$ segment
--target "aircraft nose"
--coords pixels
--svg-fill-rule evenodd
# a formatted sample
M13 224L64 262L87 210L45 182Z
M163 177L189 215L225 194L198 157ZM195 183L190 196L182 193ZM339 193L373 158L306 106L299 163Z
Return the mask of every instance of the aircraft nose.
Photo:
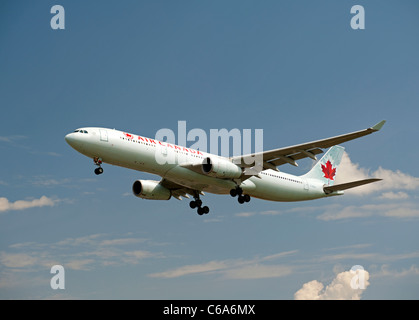
M76 140L75 135L74 137L74 133L70 133L66 135L65 138L66 142L70 145L72 146Z

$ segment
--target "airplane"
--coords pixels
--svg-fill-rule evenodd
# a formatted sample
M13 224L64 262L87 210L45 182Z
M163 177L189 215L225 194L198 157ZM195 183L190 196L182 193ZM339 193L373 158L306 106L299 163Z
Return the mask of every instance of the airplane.
M217 194L229 194L233 197L237 197L240 204L250 201L251 197L265 200L285 202L310 200L340 195L344 195L344 190L383 180L374 178L355 181L339 184L334 184L337 172L344 150L339 144L379 131L387 121L384 120L369 128L333 137L287 147L250 154L230 157L224 157L113 129L94 127L80 128L65 136L66 142L77 151L92 159L97 167L94 171L97 176L103 173L102 163L104 163L158 175L162 180L136 180L132 186L133 195L143 199L160 200L168 200L173 197L178 199L194 197L189 205L200 215L209 214L209 206L203 206L200 197L205 192ZM330 148L312 168L309 172L300 176L280 172L277 167L285 164L298 165L296 161L305 158L317 159L316 155L323 153L326 148ZM160 155L177 160L162 162L157 160ZM258 165L251 159L262 159Z

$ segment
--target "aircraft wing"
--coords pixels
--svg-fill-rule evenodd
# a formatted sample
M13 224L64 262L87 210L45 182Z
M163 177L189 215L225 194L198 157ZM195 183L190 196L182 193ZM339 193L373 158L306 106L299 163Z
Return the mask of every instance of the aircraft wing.
M263 170L268 169L278 170L275 167L288 163L298 167L296 161L308 157L317 160L316 155L322 153L324 149L373 133L379 131L385 123L387 121L383 120L372 127L362 130L329 138L296 145L278 149L270 150L258 153L232 157L230 159L236 164L244 168L254 166L254 159L259 160L263 160Z
M204 195L202 191L191 189L183 186L172 181L167 179L162 179L160 183L163 186L171 191L172 196L179 200L182 200L181 197L188 198L190 198L189 195L194 196L197 194Z

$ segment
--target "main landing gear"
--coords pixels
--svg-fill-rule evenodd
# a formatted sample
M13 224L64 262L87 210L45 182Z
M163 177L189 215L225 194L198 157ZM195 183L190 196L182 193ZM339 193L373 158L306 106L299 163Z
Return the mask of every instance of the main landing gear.
M248 194L244 194L243 196L243 189L239 187L234 188L236 189L232 189L230 190L230 194L233 198L234 197L238 196L238 201L241 205L242 204L246 202L249 202L251 198L250 197Z
M102 174L104 170L103 169L101 166L102 162L102 160L100 158L96 157L93 160L95 165L99 167L94 170L94 171L96 175L98 175Z
M202 207L202 202L199 197L199 195L200 194L196 193L193 200L190 203L190 207L193 209L197 208L197 212L199 215L208 214L209 212L209 207L207 206Z

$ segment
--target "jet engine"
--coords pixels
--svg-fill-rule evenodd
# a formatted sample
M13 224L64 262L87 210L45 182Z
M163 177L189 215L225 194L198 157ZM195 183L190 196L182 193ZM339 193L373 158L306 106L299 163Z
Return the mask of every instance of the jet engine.
M140 198L146 199L157 200L169 200L171 197L171 191L160 184L159 181L149 180L138 180L133 183L132 188L134 195Z
M214 177L219 178L232 178L230 179L239 178L242 174L242 169L238 166L230 161L215 157L212 158L208 157L203 159L202 166L202 170L204 174Z

